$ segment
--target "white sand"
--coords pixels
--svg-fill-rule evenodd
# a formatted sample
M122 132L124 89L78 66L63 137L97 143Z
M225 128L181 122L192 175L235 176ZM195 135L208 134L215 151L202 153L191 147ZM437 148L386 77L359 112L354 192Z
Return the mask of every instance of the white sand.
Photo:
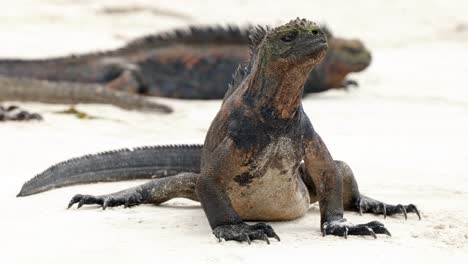
M233 1L219 5L217 1L161 1L156 5L149 1L137 1L137 6L152 5L158 8L160 15L154 15L149 12L110 16L99 14L97 10L115 1L34 1L2 2L0 30L0 57L40 57L116 47L130 37L192 23L232 22L237 23L255 22L277 24L299 16L328 22L338 35L362 38L372 50L374 61L368 71L355 76L362 87L349 93L331 92L307 98L304 103L307 112L336 159L346 160L353 167L362 192L390 203L416 203L422 211L423 221L410 214L408 222L401 217L386 218L346 212L346 217L356 224L376 220L383 221L394 237L365 238L352 236L347 240L330 236L322 238L319 229L318 206L313 206L305 217L295 221L272 224L283 240L268 246L259 241L250 246L234 242L218 243L212 235L204 214L199 204L184 200L175 200L159 207L145 205L130 209L116 208L103 211L91 206L80 210L64 210L68 200L76 193L102 194L135 185L141 182L88 185L65 188L21 199L14 198L23 182L54 163L78 155L123 147L157 144L202 142L208 127L219 106L219 101L212 102L164 100L176 109L176 113L168 116L155 115L124 111L110 106L78 106L83 111L109 119L86 121L51 113L64 107L29 103L20 105L44 115L46 121L39 123L0 123L0 172L1 178L0 263L126 263L140 261L155 263L218 263L251 263L307 261L354 263L417 263L421 261L446 262L468 260L468 209L468 174L464 168L468 159L468 34L467 1L370 1L290 1L280 4L263 4L259 1ZM165 9L188 16L173 17L161 15ZM131 1L118 1L122 7Z

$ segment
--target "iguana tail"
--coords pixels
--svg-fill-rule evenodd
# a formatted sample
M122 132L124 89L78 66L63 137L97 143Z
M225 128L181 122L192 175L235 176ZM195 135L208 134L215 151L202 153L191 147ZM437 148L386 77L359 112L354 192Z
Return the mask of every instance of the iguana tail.
M17 196L25 196L65 186L88 183L118 181L138 179L147 179L167 177L182 172L193 172L198 173L200 170L200 164L202 145L168 145L166 146L152 146L129 149L124 149L83 156L78 158L74 158L54 165L25 183Z
M22 78L4 77L0 77L0 101L30 101L48 103L70 104L85 103L96 103L111 104L125 109L136 110L157 111L155 112L169 113L173 111L170 107L154 102L143 96L124 92L116 91L108 89L101 85L95 84L77 83L57 81L57 82Z

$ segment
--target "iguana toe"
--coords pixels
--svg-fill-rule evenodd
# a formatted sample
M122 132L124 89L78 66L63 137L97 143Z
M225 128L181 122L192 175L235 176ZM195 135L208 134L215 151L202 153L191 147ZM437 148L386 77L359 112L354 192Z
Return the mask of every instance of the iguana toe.
M377 234L385 234L389 236L391 236L391 234L385 226L381 223L377 221L373 221L366 224L369 228L370 228Z
M416 213L416 216L417 214L419 220L421 220L421 216L419 211L416 205L412 204L410 204L406 206L406 212L412 212Z
M347 91L349 91L350 86L351 87L355 87L355 88L359 87L359 85L357 81L350 79L346 79L342 81L340 88L342 88Z
M261 229L264 234L266 234L267 237L271 237L277 239L275 240L280 241L280 237L278 236L270 225L263 223L256 223L258 224L254 224L252 227L256 229Z
M76 194L71 200L68 205L68 208L72 207L74 204L78 203L77 208L81 208L84 205L98 205L102 206L103 211L109 207L114 207L124 205L125 208L140 204L141 204L141 197L136 196L138 195L123 193L118 193L116 194L104 195L100 196L86 195Z
M418 217L419 220L421 220L421 216L419 211L415 204L404 205L400 204L394 205L387 204L373 199L363 195L357 203L357 209L361 215L364 213L383 214L385 218L392 215L401 214L407 219L408 217L408 213L415 213Z
M239 223L241 224L224 225L217 227L213 230L213 233L220 243L223 239L226 241L232 240L240 242L246 242L250 245L252 240L262 240L269 244L270 244L268 237L273 237L279 241L280 239L278 236L269 225L263 223L259 223L254 225L249 225L245 223Z
M346 238L350 235L361 236L371 236L377 238L376 234L385 234L391 236L390 232L388 231L382 223L375 221L364 224L354 225L345 219L335 221L327 222L322 225L322 232L323 236L329 235L342 236Z
M102 197L98 197L90 195L86 195L78 194L74 196L73 196L68 205L67 209L71 208L74 204L78 203L77 208L81 208L83 205L88 204L94 204L103 205L104 200L103 199Z

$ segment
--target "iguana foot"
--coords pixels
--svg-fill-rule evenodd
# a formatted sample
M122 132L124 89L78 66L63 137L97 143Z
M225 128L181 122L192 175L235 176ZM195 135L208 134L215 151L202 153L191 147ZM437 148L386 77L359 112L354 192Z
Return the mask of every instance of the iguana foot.
M340 236L344 236L346 239L348 235L372 236L375 238L377 238L376 234L385 234L391 236L390 232L387 230L383 224L377 221L373 221L366 224L353 225L344 218L336 221L327 222L322 225L322 232L323 236L330 235Z
M344 79L346 80L343 80L341 87L348 91L351 86L356 87L360 86L359 85L357 81L349 79Z
M68 204L68 208L69 208L78 202L78 209L84 205L100 205L104 210L108 207L114 207L124 205L125 208L142 204L147 203L158 205L173 198L181 197L199 201L195 191L195 185L199 175L195 173L181 173L165 178L154 179L141 185L110 194L97 196L89 195L84 195L78 194L73 197Z
M348 79L346 80L345 81L345 85L348 86L353 86L358 87L359 85L357 81L349 79Z
M137 192L132 193L119 193L108 195L95 196L91 195L84 195L78 194L73 197L68 204L68 208L71 208L75 203L79 203L78 204L77 208L81 208L84 205L98 205L102 206L103 211L108 207L114 207L124 205L125 208L138 205L143 202L142 196Z
M397 205L390 205L373 199L365 196L361 196L361 197L357 203L357 208L360 214L364 213L383 214L385 219L387 215L403 214L406 220L407 218L407 213L415 213L418 217L420 221L421 219L420 213L418 209L414 204L404 205L399 204Z
M276 234L271 226L264 223L258 223L253 225L249 225L245 223L239 223L241 224L224 225L217 227L213 230L213 234L218 238L219 242L221 242L223 238L226 241L233 240L241 242L248 242L250 245L252 240L262 240L269 244L270 244L269 237L276 238L279 242L280 240L279 236Z

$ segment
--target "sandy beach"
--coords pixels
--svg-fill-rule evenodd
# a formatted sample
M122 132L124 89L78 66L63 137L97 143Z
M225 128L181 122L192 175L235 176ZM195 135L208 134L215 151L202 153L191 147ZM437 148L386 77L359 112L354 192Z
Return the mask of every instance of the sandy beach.
M68 106L9 102L44 115L43 122L0 123L0 200L2 204L0 211L0 263L136 263L140 261L162 263L241 263L319 261L338 263L380 263L459 262L468 260L468 174L465 167L468 160L468 32L467 1L380 1L290 1L266 5L261 1L202 1L104 1L32 1L20 0L3 4L0 21L0 58L38 58L114 48L137 36L194 24L241 24L256 23L277 25L297 17L327 22L337 35L363 40L372 52L373 62L367 71L353 76L361 86L348 92L332 91L304 98L304 108L335 159L346 160L354 170L361 192L388 203L417 204L422 213L422 221L411 213L406 221L403 216L386 217L346 212L345 217L355 224L377 220L383 222L392 233L392 237L379 236L376 240L366 237L322 237L319 227L319 207L313 204L306 216L295 221L270 223L283 240L269 245L256 241L250 245L233 242L218 243L211 231L201 206L197 203L178 198L159 206L144 205L128 209L117 207L104 211L95 206L66 210L69 199L76 193L103 194L138 185L141 181L85 185L63 188L24 198L15 197L24 182L54 163L77 156L106 150L147 145L185 143L202 143L210 123L222 101L191 101L156 99L175 108L174 114L162 115L136 112L103 105L78 105L78 109L101 119L85 120L54 113ZM133 12L108 12L114 10L125 10L132 6Z

